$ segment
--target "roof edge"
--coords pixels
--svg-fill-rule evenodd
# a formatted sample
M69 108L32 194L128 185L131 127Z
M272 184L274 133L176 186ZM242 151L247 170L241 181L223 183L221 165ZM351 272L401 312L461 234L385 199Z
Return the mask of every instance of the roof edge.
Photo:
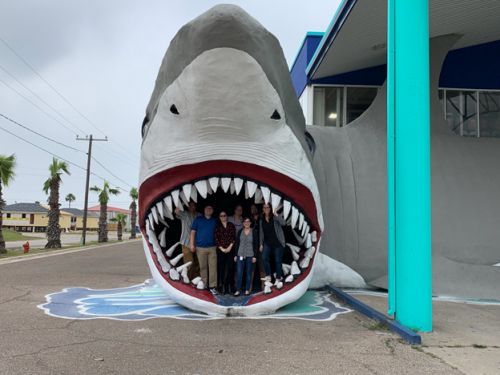
M311 60L306 69L306 75L309 77L314 74L319 64L320 64L331 45L337 34L343 25L348 16L350 12L353 8L357 1L358 0L343 0L339 6L322 39Z
M308 38L309 37L323 37L325 33L324 32L308 31L304 37L298 49L291 65L290 66L289 71L291 72L293 69L296 63L302 49Z

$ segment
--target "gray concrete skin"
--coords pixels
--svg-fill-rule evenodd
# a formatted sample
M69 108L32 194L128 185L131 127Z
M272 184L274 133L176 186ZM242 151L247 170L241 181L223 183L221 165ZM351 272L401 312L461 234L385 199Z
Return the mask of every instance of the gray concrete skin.
M80 252L7 264L0 260L0 374L20 374L261 374L461 374L442 361L400 342L398 338L387 331L370 329L374 324L355 312L341 315L331 322L311 322L295 320L249 320L187 321L164 319L154 319L138 322L125 322L106 320L74 321L47 316L35 306L45 301L45 295L59 291L65 287L80 287L102 288L123 287L143 282L149 275L140 241L123 244L116 244Z
M431 149L433 288L434 294L500 300L500 267L491 267L500 261L500 202L498 198L500 147L500 138L465 138L452 133L445 120L438 96L438 82L442 64L447 53L460 36L448 35L435 38L430 41L431 107ZM326 229L322 238L321 251L346 264L361 274L369 284L387 288L387 184L386 145L386 88L384 84L370 107L357 119L343 128L308 127L309 132L314 136L318 149L313 159L315 174L319 185Z

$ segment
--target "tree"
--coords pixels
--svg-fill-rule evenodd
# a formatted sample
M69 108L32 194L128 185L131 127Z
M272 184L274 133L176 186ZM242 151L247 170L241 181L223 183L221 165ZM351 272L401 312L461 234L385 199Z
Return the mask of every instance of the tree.
M130 208L131 214L131 232L130 239L135 239L136 237L136 231L137 211L137 204L136 202L138 198L138 193L137 188L133 187L130 191L130 196L132 199L132 201L129 208Z
M122 235L123 227L125 224L127 217L128 216L122 213L117 213L115 217L109 220L117 223L117 236L119 241L123 240L122 239Z
M60 161L54 157L52 162L49 166L50 175L43 185L43 191L47 194L49 194L48 200L49 206L49 220L47 228L47 237L48 241L44 248L61 248L59 219L60 215L59 205L60 207L59 198L59 190L61 182L61 175L64 173L71 175L68 169L68 165L65 161Z
M14 177L14 171L16 163L15 155L5 156L0 154L0 254L7 252L3 235L2 229L3 221L2 216L5 203L3 199L2 190L2 185L7 187Z
M69 208L71 208L71 202L75 201L76 199L75 195L71 193L70 193L66 195L65 199L68 203L69 201Z
M118 195L120 192L118 188L110 188L109 183L110 182L104 181L103 187L101 188L97 186L91 187L90 190L98 193L98 199L100 203L100 212L98 234L98 242L108 242L107 215L107 204L111 195Z

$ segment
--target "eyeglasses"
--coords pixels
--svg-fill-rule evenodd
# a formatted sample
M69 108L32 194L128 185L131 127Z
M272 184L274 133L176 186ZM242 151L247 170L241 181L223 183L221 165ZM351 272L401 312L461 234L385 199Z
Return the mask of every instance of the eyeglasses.
M218 217L227 217L227 215L223 214L222 214Z
M269 209L272 207L266 206L262 207L265 209Z
M247 224L251 223L251 221L247 220L246 220L243 222Z

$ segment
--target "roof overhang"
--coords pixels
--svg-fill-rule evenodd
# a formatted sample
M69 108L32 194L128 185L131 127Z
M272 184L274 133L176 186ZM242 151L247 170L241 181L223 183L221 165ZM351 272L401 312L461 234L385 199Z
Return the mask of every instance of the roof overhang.
M307 69L308 79L317 79L385 64L386 60L387 20L387 0L344 0L339 7L316 52ZM486 43L500 39L500 0L483 0L479 2L467 0L429 0L429 15L430 37L451 34L459 34L464 36L455 44L454 49Z

